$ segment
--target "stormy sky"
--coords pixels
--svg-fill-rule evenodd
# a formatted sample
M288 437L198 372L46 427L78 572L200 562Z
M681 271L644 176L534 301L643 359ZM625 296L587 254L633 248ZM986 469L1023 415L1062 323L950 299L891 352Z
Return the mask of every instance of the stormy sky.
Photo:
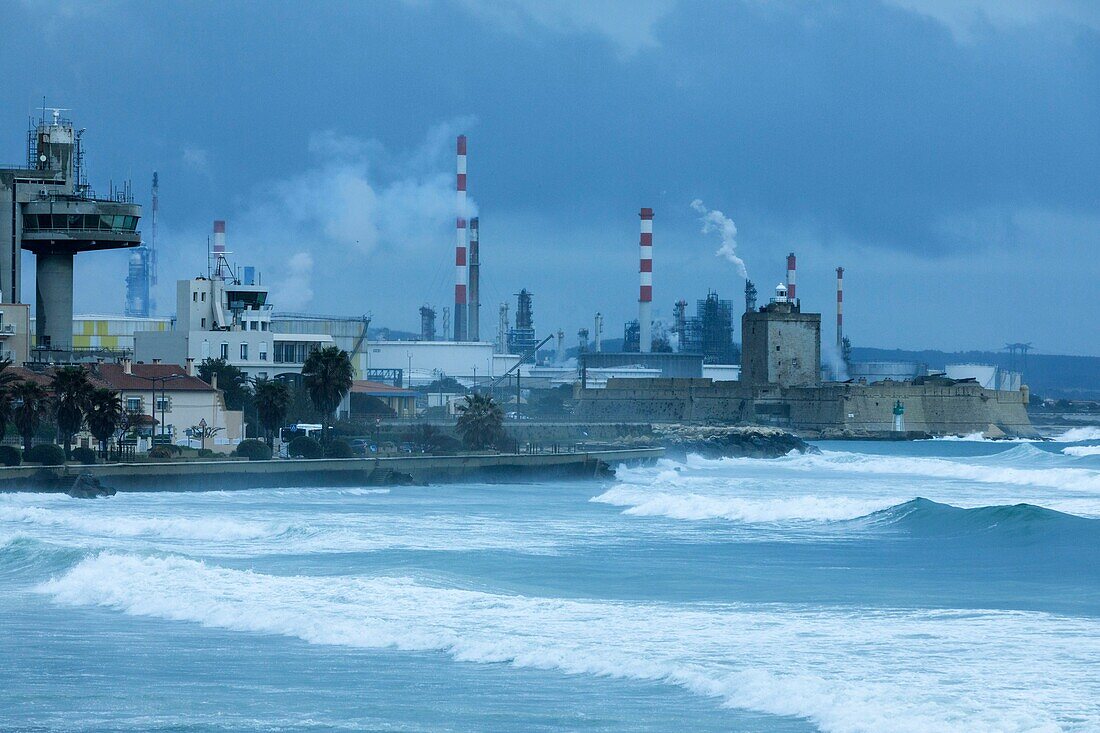
M482 221L483 335L494 335L498 306L523 286L534 292L537 331L565 330L568 342L602 310L611 337L636 313L638 209L654 207L654 313L668 319L674 301L702 299L710 289L741 304L744 284L737 257L764 295L783 277L784 255L796 251L803 308L824 312L826 341L832 339L834 267L846 267L846 326L856 346L999 349L1005 342L1030 341L1042 352L1100 355L1100 5L1086 0L891 0L856 2L741 1L419 0L368 3L36 2L8 0L1 10L0 161L23 160L27 119L43 103L66 108L85 134L90 182L99 190L128 177L145 204L153 169L161 178L159 312L174 311L174 279L205 272L206 238L213 218L226 218L234 260L259 267L265 282L282 284L276 309L373 316L375 324L415 331L419 305L450 306L453 290L453 136L469 135L469 190ZM126 254L79 255L76 301L78 311L122 312Z

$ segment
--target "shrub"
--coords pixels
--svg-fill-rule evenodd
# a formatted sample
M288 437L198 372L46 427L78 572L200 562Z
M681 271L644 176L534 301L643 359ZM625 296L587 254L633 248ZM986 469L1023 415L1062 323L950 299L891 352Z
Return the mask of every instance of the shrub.
M237 447L235 452L238 456L247 458L250 460L269 460L272 456L272 450L262 441L253 439L249 439L241 442Z
M201 458L205 458L210 457L214 455L214 450L206 448L202 448L197 450L197 456Z
M334 440L325 448L325 457L330 458L350 458L354 457L354 452L349 443L342 440Z
M15 447L6 445L0 445L0 464L7 466L18 466L21 462L21 453L19 449Z
M53 444L40 444L34 446L24 454L24 458L27 463L36 463L47 466L52 466L63 465L65 462L65 455L64 450L60 446Z
M148 457L154 459L162 460L171 458L173 454L172 450L167 446L159 445L152 448L148 451Z
M322 457L322 449L320 443L312 437L304 436L299 436L290 441L288 448L288 453L291 457L312 459Z
M85 465L92 465L96 463L97 458L96 453L93 449L86 447L77 447L72 450L71 454L73 459Z

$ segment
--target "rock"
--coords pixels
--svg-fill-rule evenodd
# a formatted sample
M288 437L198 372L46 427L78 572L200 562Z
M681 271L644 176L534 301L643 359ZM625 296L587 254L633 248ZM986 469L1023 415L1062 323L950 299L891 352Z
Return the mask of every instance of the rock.
M736 457L765 458L783 457L793 451L800 453L815 453L819 451L796 435L778 428L759 427L657 425L653 429L655 442L666 447L670 452L686 454L699 454L706 458Z
M115 494L116 490L112 488L104 486L99 479L89 473L83 473L78 476L73 485L67 493L70 497L77 498L93 498L111 496Z

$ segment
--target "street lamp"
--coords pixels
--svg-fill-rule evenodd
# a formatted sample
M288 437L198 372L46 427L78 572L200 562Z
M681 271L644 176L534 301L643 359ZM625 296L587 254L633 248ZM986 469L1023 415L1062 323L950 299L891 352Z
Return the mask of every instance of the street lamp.
M167 382L185 378L186 375L180 374L173 374L157 377L148 377L136 374L129 375L150 382L152 386L151 422L150 427L151 444L154 441L156 420L156 388L157 382L161 382L161 391L163 396L165 392L165 385ZM163 439L164 433L164 422L166 406L162 405L161 414L161 436Z

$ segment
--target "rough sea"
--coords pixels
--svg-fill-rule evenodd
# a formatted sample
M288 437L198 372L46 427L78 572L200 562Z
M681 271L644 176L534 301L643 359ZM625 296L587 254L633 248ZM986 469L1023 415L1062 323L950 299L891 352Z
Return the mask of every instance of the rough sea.
M301 488L187 493L127 493L93 501L48 494L0 494L0 731L817 731L855 733L1100 731L1100 431L1081 429L1052 443L941 440L907 443L817 443L822 453L777 459L665 460L652 467L620 468L610 481L476 483L390 488Z

